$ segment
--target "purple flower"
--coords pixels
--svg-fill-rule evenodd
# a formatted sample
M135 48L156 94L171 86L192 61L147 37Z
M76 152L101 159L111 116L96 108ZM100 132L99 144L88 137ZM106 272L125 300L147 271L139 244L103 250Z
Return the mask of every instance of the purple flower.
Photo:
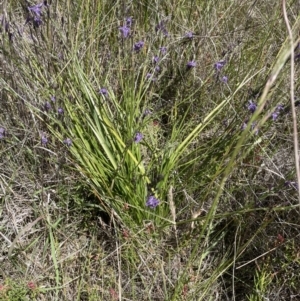
M131 27L132 23L133 22L132 17L127 17L126 20L126 25L127 27Z
M34 5L35 6L28 7L28 10L34 14L34 17L29 19L33 20L34 27L39 27L42 23L41 15L42 13L42 9L45 5L43 1L42 3Z
M144 117L150 115L151 113L152 112L148 109L144 109L146 110L144 111L142 116Z
M246 129L247 125L247 122L244 122L241 127L241 129L242 131Z
M55 96L51 96L50 98L52 102L55 102L56 101L56 97Z
M46 146L48 142L48 141L47 137L43 135L41 138L41 142L42 146Z
M35 6L28 7L29 11L33 12L36 15L34 16L40 17L41 15L42 9L44 5L44 2L42 2L42 3L34 5Z
M272 113L272 120L274 121L278 118L279 114L279 113L280 112L276 111Z
M159 62L159 57L158 56L154 56L152 60L153 63L156 64Z
M168 36L168 32L165 26L165 22L163 21L159 22L156 26L155 29L157 33L160 31L165 35L163 36Z
M276 110L279 112L284 109L283 104L282 106L281 104L277 106Z
M193 32L187 32L185 35L186 38L192 39L194 36Z
M226 63L225 60L222 60L214 64L214 67L217 72L218 72L224 67Z
M156 66L155 68L155 72L159 72L160 70L160 66Z
M51 108L51 104L47 101L44 105L44 109L45 111L49 111Z
M142 41L140 41L134 44L134 50L135 52L139 52L143 47L144 46L144 42Z
M294 181L286 181L285 184L287 186L295 189L298 190L298 183Z
M163 46L159 48L159 49L162 54L166 54L167 50L167 47Z
M147 199L146 206L152 208L152 209L156 208L159 204L159 200L152 195L153 196L149 196Z
M0 139L3 139L5 135L5 131L6 132L4 128L2 127L0 127Z
M187 64L187 68L190 69L196 67L196 62L194 61L189 61Z
M280 111L284 109L284 107L282 105L278 105L275 110L272 114L272 120L275 121L278 117L280 113Z
M155 80L156 82L156 77L154 77L152 73L147 73L146 75L146 79L151 80L154 82Z
M107 96L108 94L108 92L106 88L101 88L99 91L100 94L104 96Z
M228 82L228 77L227 76L224 76L221 78L221 82L226 83Z
M66 138L63 142L65 144L69 147L72 145L72 140L70 138Z
M257 105L251 100L249 101L248 110L252 113L254 113L257 107Z
M139 143L143 138L143 134L139 132L135 134L134 141L135 143Z
M130 28L126 26L121 26L123 27L119 27L119 29L121 33L123 38L127 38L129 36L130 32Z
M36 17L36 15L33 20L33 24L35 28L38 28L42 23L42 21L40 17Z
M64 114L64 110L62 108L58 108L58 113L59 115L63 115Z

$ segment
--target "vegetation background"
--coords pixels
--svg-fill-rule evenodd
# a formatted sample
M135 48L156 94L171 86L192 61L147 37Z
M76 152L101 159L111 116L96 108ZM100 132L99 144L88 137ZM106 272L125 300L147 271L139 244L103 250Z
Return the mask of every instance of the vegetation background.
M298 182L294 154L297 149L297 129L293 124L297 122L299 58L300 2L295 0L284 2L272 0L191 1L185 0L158 1L56 0L35 3L31 1L2 0L0 22L0 238L0 300L152 300L244 300L255 301L300 300L299 287L300 239ZM290 35L287 28L287 19L292 29Z

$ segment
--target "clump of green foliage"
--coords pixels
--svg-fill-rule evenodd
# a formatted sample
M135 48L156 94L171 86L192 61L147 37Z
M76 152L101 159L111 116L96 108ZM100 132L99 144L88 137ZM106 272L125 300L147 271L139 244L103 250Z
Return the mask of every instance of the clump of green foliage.
M277 263L270 263L261 271L258 264L269 254L280 251L286 240L296 249L293 240L299 233L293 229L297 215L296 184L290 137L292 130L290 101L286 95L289 85L289 62L291 47L281 15L280 6L269 1L263 3L206 1L187 2L99 1L67 0L63 5L58 1L35 3L24 7L16 1L4 5L4 13L1 17L1 77L0 140L2 193L1 198L6 218L0 230L7 229L4 235L8 272L1 271L5 279L22 276L28 254L38 254L42 259L36 273L42 273L48 296L57 300L130 299L153 300L223 300L227 298L259 300L271 293L279 278L272 277ZM295 1L290 1L288 7L291 17L297 9ZM294 34L299 30L299 20L291 18ZM18 288L13 290L24 294L28 293ZM101 283L94 276L101 273ZM103 238L103 249L98 246Z

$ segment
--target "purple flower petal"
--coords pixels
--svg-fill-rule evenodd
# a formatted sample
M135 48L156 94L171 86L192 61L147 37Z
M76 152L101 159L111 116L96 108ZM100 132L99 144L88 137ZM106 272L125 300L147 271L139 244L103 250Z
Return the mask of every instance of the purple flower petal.
M254 113L257 107L257 105L251 100L249 101L248 110L252 113Z
M226 62L225 60L222 60L214 64L214 67L217 72L218 72L225 66Z
M133 48L135 52L139 52L143 47L144 46L144 42L142 41L140 41L134 44L134 48Z
M127 38L129 36L130 32L130 28L126 26L121 26L123 27L119 27L119 29L123 38Z
M48 142L48 141L47 137L43 135L41 138L41 142L42 146L46 146Z
M164 55L165 55L167 51L167 47L163 46L159 48L160 52Z
M58 113L59 115L63 115L64 114L64 110L62 108L58 108Z
M6 132L4 128L2 127L0 127L0 139L3 139L5 136L5 132Z
M194 36L193 32L187 32L185 35L186 38L192 39Z
M157 207L159 204L160 203L159 200L152 195L153 196L149 196L147 199L146 206L153 209Z
M100 94L104 96L107 96L108 94L108 92L106 88L101 88L99 91Z
M139 143L143 138L143 134L139 132L135 134L134 141L135 143Z
M65 145L66 144L69 148L72 144L72 140L69 138L67 138L63 141Z
M189 61L187 64L187 68L190 69L196 67L196 62L194 61Z

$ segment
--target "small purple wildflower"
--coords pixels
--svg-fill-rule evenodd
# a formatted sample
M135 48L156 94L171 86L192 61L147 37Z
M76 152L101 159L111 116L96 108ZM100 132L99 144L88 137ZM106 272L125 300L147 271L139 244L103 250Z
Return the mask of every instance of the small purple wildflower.
M280 111L284 109L284 107L282 105L278 105L275 110L272 114L272 120L275 121L278 117L280 113Z
M165 26L165 21L162 21L160 22L156 25L155 30L157 33L160 31L162 32L164 36L168 36L168 32Z
M36 17L36 15L33 20L33 24L35 28L37 28L42 25L42 21L40 17Z
M6 132L4 128L2 127L0 127L0 139L3 139L5 135L5 131Z
M228 77L227 76L224 76L221 78L221 82L226 83L228 82Z
M133 23L132 17L127 17L126 20L126 25L127 27L131 27L132 25L132 21Z
M154 81L153 82L157 80L157 78L152 75L154 74L150 73L147 73L146 75L146 79L150 80Z
M42 23L41 15L42 13L42 9L45 5L46 6L45 1L43 2L30 7L28 7L28 10L34 14L34 17L32 18L27 19L29 20L33 20L33 24L36 28L40 26Z
M160 51L164 56L167 52L167 47L163 46L159 48Z
M58 108L58 113L59 115L63 115L64 114L64 110L62 108Z
M189 61L187 64L187 68L190 69L196 67L196 62L194 61Z
M225 60L222 60L214 64L214 69L215 67L216 72L218 72L225 66L226 62Z
M146 206L152 208L152 209L156 208L159 204L159 200L152 195L147 198Z
M247 125L247 122L244 122L241 127L241 129L242 131L246 129Z
M42 9L44 5L44 2L43 2L41 3L40 3L30 7L28 7L29 11L33 12L36 15L34 16L40 17L42 12Z
M65 144L69 147L72 145L72 140L70 138L66 138L63 142Z
M44 105L44 110L47 111L51 110L51 104L47 101Z
M142 41L140 41L134 44L134 50L135 52L139 52L143 47L144 46L144 42Z
M285 184L287 186L295 189L298 190L298 183L294 181L286 181Z
M192 39L194 36L193 32L187 32L185 35L186 38Z
M52 102L55 102L56 101L56 97L55 96L51 96L50 98Z
M104 95L102 96L107 96L108 94L108 92L106 88L102 88L99 90L99 94Z
M144 111L142 116L144 117L150 115L151 113L152 112L148 109L144 109L146 110Z
M155 68L155 72L159 72L160 70L160 66L156 66Z
M48 142L48 141L47 137L43 135L41 138L41 144L42 146L46 146Z
M159 58L158 56L154 56L152 60L153 63L156 64L158 63L160 59Z
M121 31L122 38L127 38L129 36L130 32L130 28L126 26L121 26L123 27L119 27L120 33Z
M254 113L257 107L257 105L251 100L249 101L248 110L252 113Z
M272 120L274 121L278 118L279 114L280 113L276 111L272 113Z
M135 143L139 143L143 138L143 134L139 132L135 134L134 141Z

